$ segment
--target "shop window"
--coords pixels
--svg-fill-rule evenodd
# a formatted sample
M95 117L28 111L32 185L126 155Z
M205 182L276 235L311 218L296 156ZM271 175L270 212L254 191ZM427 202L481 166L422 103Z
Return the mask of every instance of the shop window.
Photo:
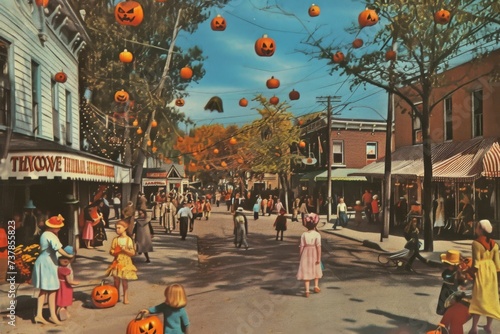
M10 61L9 52L10 44L4 40L0 38L0 126L11 126L10 121L12 111L11 108L11 84L9 74L9 59Z
M420 118L414 115L412 118L412 138L413 144L423 143L421 142L423 141L422 134L422 128ZM414 106L421 111L422 111L422 102L418 102L414 103Z
M445 140L452 140L453 138L453 132L452 111L452 100L451 96L444 99L444 108L445 128Z
M41 97L40 86L40 65L34 61L31 61L31 79L32 101L32 133L37 136L40 132L40 101Z
M483 134L483 90L477 90L472 93L472 101L473 123L473 137L482 136Z
M333 141L333 164L336 165L342 165L344 164L343 141Z
M51 80L51 99L52 111L53 133L53 137L54 141L59 142L60 140L59 113L58 109L59 105L58 100L58 94L57 83L53 80Z
M366 145L366 157L367 163L370 163L376 160L378 156L378 146L376 142L368 142Z

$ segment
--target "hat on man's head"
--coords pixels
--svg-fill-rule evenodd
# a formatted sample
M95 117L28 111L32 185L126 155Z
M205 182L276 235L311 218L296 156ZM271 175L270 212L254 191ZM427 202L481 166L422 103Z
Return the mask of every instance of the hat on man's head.
M484 220L480 220L479 223L481 226L482 230L483 230L487 233L491 233L493 228L489 220L485 219Z
M34 204L32 199L28 200L28 201L24 207L24 209L36 209L36 206Z
M456 250L448 250L447 252L440 255L441 259L442 262L445 263L452 265L458 265L460 262L460 252Z
M63 220L64 222L64 218L59 214L58 216L53 216L49 218L49 219L45 221L45 225L50 228L62 228L64 225Z
M75 197L73 194L67 194L65 195L65 199L64 203L67 204L78 204L79 202Z
M238 207L237 210L237 211L242 212L243 212L243 208L242 207Z

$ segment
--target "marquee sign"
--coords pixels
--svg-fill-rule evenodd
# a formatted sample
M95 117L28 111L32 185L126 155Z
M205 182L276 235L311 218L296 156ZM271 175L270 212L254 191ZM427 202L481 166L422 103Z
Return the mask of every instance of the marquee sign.
M115 182L115 165L99 161L94 159L86 158L72 154L53 152L37 152L9 153L4 163L0 164L0 179L6 179L11 178L22 179L26 178L37 179L41 177L49 179L53 179L57 177L68 179L109 182Z

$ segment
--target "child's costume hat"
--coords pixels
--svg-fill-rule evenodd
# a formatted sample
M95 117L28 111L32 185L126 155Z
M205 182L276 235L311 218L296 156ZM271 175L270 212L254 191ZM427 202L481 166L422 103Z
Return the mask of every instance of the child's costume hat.
M58 216L53 216L49 218L49 219L45 221L45 225L48 227L53 228L62 228L64 225L63 220L64 222L64 218L59 214Z
M449 250L445 253L441 254L441 260L444 264L445 263L452 265L458 265L460 262L460 252L456 250Z

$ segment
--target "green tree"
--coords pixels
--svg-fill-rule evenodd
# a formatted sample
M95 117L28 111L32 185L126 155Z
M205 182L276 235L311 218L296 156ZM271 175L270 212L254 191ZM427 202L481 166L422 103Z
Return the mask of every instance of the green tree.
M365 46L358 49L349 46L327 41L326 37L318 38L314 36L317 32L313 32L305 42L316 50L315 58L330 60L337 51L342 51L345 55L345 60L333 66L332 71L338 71L353 78L353 86L369 84L385 89L388 93L396 95L406 103L407 112L413 117L419 119L422 125L423 143L424 176L423 189L424 229L425 250L433 251L433 227L431 218L432 208L432 173L430 124L429 120L435 107L450 93L478 78L452 83L446 81L443 76L443 71L448 69L453 59L465 53L478 59L497 45L500 32L498 28L500 11L500 3L496 0L453 0L431 1L422 0L414 1L396 0L394 1L366 1L366 7L376 9L381 20L376 24L362 29L369 29L373 34L372 41L365 41ZM444 24L435 22L434 15L441 9L449 10L451 20ZM385 55L388 48L396 52L396 60L385 61ZM446 89L441 98L433 99L432 94L437 87ZM352 26L348 31L354 35L358 34L361 28ZM414 101L422 101L421 108L414 105Z

